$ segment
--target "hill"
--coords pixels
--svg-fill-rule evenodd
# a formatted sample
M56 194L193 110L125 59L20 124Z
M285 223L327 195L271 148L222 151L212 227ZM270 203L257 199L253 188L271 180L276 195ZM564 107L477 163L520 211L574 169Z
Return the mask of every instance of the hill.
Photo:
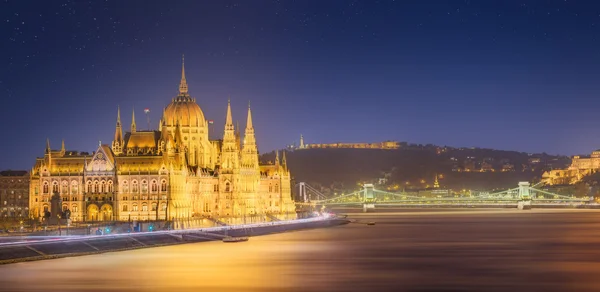
M518 181L537 181L546 169L565 167L571 161L568 157L543 154L531 154L519 152L476 148L456 148L431 145L412 145L396 150L362 149L305 149L286 152L288 166L296 182L306 182L314 187L319 187L327 191L343 192L357 189L361 183L372 183L379 184L379 188L397 189L421 189L433 186L437 174L441 187L455 189L491 189L516 187ZM274 160L275 152L262 154L261 160L264 164Z

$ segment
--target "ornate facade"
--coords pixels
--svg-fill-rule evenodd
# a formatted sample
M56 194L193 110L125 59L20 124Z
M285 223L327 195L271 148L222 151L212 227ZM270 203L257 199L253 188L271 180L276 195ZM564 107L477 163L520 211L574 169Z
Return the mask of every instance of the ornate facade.
M198 104L189 94L183 65L179 93L164 110L159 129L150 131L138 131L133 113L130 131L123 134L120 113L118 109L114 138L111 145L99 145L96 151L90 155L78 152L66 151L63 143L60 150L52 150L48 141L44 157L39 157L31 171L30 190L30 216L38 218L51 209L52 196L59 196L63 211L68 209L71 213L71 219L78 221L177 220L197 218L218 218L222 221L250 217L256 220L296 219L295 206L291 196L290 174L287 167L285 153L271 165L259 165L258 151L253 128L251 111L249 106L245 133L241 142L239 130L233 126L230 101L227 105L225 127L222 140L210 140L208 122Z

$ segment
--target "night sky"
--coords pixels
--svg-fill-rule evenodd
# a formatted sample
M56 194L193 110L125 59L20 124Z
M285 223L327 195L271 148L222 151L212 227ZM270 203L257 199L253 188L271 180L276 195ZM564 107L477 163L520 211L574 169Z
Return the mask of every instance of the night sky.
M211 138L222 136L227 99L231 95L234 119L244 128L248 100L251 104L260 152L266 152L298 141L301 133L307 143L402 141L561 154L587 153L600 147L600 1L310 1L42 1L2 0L0 7L0 80L2 141L0 150L0 169L29 169L37 156L43 155L47 137L56 150L64 138L68 150L93 151L99 142L110 144L114 131L117 107L121 106L124 129L128 129L134 107L139 130L148 128L143 108L150 108L151 128L156 128L164 107L177 95L181 69L181 56L185 53L186 73L191 95L196 98L207 119L215 120Z

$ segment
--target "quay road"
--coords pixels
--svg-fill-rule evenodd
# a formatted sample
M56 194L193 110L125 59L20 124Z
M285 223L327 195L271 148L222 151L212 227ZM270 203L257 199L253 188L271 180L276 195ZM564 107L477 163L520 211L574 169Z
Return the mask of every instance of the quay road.
M348 214L350 220L375 221L375 225L355 224L254 237L249 242L229 244L214 241L101 254L13 264L0 266L0 291L288 291L585 291L600 291L600 211L563 209L518 211L501 209L468 211L454 210Z
M0 242L0 264L9 264L18 262L106 252L131 249L216 240L223 240L231 236L251 236L268 234L308 228L315 228L347 223L346 219L339 219L328 214L312 218L284 221L226 226L165 231L141 232L118 234L77 236L28 236L3 238L5 242Z

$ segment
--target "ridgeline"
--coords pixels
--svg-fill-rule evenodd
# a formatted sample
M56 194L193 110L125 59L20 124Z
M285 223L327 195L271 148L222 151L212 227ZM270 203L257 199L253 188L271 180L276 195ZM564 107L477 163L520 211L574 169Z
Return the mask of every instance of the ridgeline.
M544 153L539 154L476 148L456 148L431 145L410 145L397 150L332 148L328 149L303 149L291 151L286 150L287 163L295 182L304 182L327 191L340 192L355 190L363 183L373 183L392 190L415 190L433 187L436 175L441 188L489 190L516 187L518 181L539 181L544 171L553 168L562 168L570 163L569 157L549 155ZM275 151L261 155L261 160L266 163L273 162L275 158Z

